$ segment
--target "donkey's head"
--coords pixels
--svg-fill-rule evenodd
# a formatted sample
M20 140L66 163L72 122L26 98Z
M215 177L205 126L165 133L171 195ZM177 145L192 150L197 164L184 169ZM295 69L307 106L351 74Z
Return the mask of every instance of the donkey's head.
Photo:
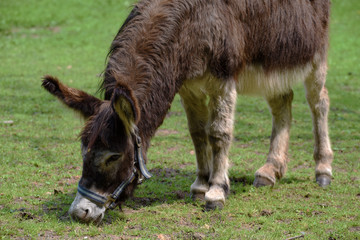
M45 76L43 82L43 87L58 98L69 107L74 109L85 117L86 122L81 134L81 147L83 162L83 167L82 176L79 182L77 195L70 208L69 212L73 219L79 220L85 222L100 222L102 219L107 208L113 208L120 204L124 199L131 195L136 185L147 174L141 168L143 164L142 154L136 127L140 113L137 101L131 90L123 84L118 83L114 89L110 101L101 100L82 91L65 86L56 78L49 76Z

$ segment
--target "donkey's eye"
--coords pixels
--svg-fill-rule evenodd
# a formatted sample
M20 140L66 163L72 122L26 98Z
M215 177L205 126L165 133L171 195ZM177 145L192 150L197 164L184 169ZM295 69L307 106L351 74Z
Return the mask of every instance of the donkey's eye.
M108 159L107 157L106 164L107 165L108 165L120 159L121 155L119 154L114 154L116 155L111 155Z

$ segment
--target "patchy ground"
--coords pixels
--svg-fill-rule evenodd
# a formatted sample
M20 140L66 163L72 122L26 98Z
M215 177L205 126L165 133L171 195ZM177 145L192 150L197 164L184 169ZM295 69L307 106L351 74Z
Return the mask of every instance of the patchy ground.
M0 169L0 238L7 239L290 239L296 237L300 239L360 239L360 180L359 176L360 166L360 68L356 49L360 49L359 27L360 17L360 0L333 0L330 35L329 69L327 85L331 101L329 120L330 135L335 156L333 164L334 178L330 187L322 189L315 184L313 153L313 142L311 118L302 85L295 87L288 170L286 176L272 188L255 189L252 185L255 171L265 162L271 133L271 116L263 99L238 96L233 143L230 153L230 167L231 192L222 211L204 212L204 203L192 201L189 192L190 186L195 179L196 168L195 153L187 128L185 113L177 96L162 126L151 143L148 167L155 177L140 185L134 196L125 203L121 210L108 211L101 225L86 225L72 222L67 212L75 196L77 184L81 175L82 165L78 135L84 122L41 89L41 77L46 74L56 75L67 84L95 94L110 44L119 27L131 10L132 1L76 1L19 0L15 1L0 1Z

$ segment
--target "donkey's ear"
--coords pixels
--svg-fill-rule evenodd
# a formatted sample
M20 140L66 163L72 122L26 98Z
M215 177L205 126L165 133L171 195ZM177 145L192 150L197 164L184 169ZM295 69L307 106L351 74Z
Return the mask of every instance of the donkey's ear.
M83 91L68 87L60 82L56 77L48 76L48 75L43 78L42 86L49 92L56 97L62 102L69 107L81 113L83 117L87 118L95 114L99 109L102 102L101 100L84 92Z
M140 110L138 104L137 99L134 95L131 89L124 85L118 83L114 89L113 94L111 100L111 105L122 121L128 134L132 133L135 129L136 125L140 118Z

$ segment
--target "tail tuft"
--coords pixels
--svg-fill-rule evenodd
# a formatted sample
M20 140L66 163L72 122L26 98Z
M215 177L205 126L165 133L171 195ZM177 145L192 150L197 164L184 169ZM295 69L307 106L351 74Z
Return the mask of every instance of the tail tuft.
M61 84L57 78L49 75L45 75L43 78L42 85L47 91L54 95L59 95L61 92L60 88L60 84Z

